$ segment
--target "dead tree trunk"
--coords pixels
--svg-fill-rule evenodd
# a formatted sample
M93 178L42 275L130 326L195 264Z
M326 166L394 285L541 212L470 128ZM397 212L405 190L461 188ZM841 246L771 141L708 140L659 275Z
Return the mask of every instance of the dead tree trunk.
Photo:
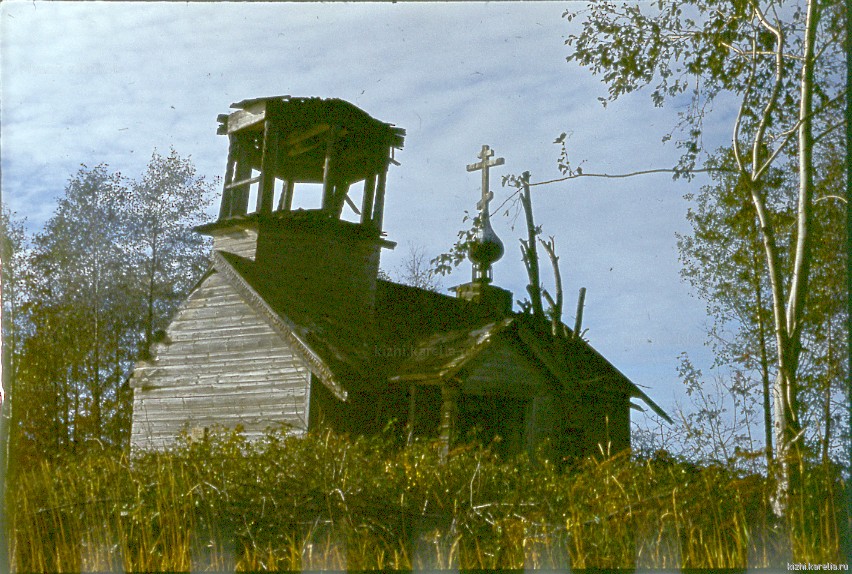
M526 219L527 239L521 240L521 249L523 261L527 271L529 282L527 288L529 295L533 316L540 320L545 320L545 314L543 309L539 262L537 250L537 236L539 232L534 223L529 184L529 172L523 172L521 179L522 188L520 197Z
M562 322L563 302L563 289L558 257L555 252L555 238L551 236L548 241L539 240L546 252L551 262L554 275L554 287L556 295L554 299L547 290L543 289L542 293L547 300L550 307L548 311L551 319L552 333L555 337L559 337L566 338L567 332Z

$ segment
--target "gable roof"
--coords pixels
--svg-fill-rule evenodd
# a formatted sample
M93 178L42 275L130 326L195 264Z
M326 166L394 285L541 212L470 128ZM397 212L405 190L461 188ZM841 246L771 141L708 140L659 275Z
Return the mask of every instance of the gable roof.
M296 299L283 289L253 261L230 253L215 251L213 258L214 266L255 310L264 317L328 388L341 400L346 400L349 392L376 389L389 383L439 383L454 376L505 333L516 335L503 339L524 347L523 351L533 357L567 390L589 389L598 386L641 400L663 419L671 420L645 393L581 338L554 338L546 328L523 314L495 315L471 302L421 289L380 280L377 284L374 316L340 318L329 313L320 300Z

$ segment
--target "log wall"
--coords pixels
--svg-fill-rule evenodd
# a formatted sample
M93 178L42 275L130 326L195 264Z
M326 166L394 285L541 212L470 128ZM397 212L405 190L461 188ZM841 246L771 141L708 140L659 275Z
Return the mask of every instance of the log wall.
M261 219L258 235L256 260L262 268L276 271L280 288L285 289L293 300L322 300L322 312L354 320L367 320L367 313L374 307L376 286L382 242L379 238L366 234L360 226L332 219L326 219L314 212L294 212L288 216Z
M614 390L614 386L606 381L580 389L561 391L558 383L515 346L506 341L496 343L465 367L461 391L465 396L503 398L505 404L495 403L498 407L481 406L469 400L474 410L462 408L461 418L494 418L502 420L459 420L459 427L462 435L464 430L478 424L506 434L504 447L508 455L523 448L532 451L546 439L549 443L556 460L593 455L600 455L602 451L614 454L630 447L630 421L628 397ZM516 433L513 428L516 424L519 428Z

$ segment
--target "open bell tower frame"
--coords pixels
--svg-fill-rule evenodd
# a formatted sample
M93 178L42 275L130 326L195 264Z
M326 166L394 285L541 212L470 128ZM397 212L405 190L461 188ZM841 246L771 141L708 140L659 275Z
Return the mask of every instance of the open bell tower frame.
M297 183L322 183L322 211L332 218L340 218L345 203L360 217L360 224L381 231L387 171L390 164L395 163L393 150L402 148L405 133L403 129L378 121L350 103L338 99L298 98L280 96L246 100L233 104L235 111L217 117L220 125L217 133L229 136L229 150L219 217L220 221L255 213L262 215L291 210ZM355 204L349 196L350 187L363 181L363 192L360 206ZM254 205L249 205L252 190L256 190Z

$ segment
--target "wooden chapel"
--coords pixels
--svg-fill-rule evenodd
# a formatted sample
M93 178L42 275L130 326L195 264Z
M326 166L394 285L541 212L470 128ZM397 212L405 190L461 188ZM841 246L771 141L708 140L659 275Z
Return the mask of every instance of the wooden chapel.
M665 417L649 397L581 338L557 339L525 314L513 312L511 293L493 285L491 267L504 250L489 224L484 226L471 250L474 272L472 282L456 287L454 297L379 279L380 250L394 247L381 230L388 171L406 133L342 100L283 96L246 100L232 105L233 112L219 117L219 134L229 137L229 151L218 220L196 228L213 239L212 264L146 358L138 363L130 381L134 394L131 444L134 449L166 448L185 430L196 437L215 425L241 426L249 437L260 437L267 428L285 423L297 434L326 426L341 432L376 434L391 425L403 437L432 437L448 445L471 438L492 442L507 455L546 444L561 459L629 448L631 398L637 398ZM483 195L479 208L488 221L488 169L501 163L485 145L478 161L467 169L482 171ZM294 196L315 194L315 207L295 209Z

